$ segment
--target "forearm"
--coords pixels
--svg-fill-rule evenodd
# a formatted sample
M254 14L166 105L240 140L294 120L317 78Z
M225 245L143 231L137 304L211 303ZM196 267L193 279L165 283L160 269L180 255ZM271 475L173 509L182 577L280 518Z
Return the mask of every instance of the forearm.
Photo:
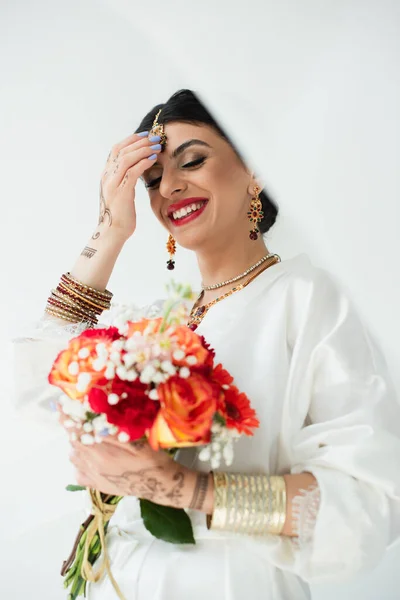
M212 474L206 474L190 471L186 474L181 503L182 506L196 509L208 515L212 515L214 508L214 483ZM299 474L289 474L284 476L286 487L286 516L284 526L282 531L282 535L292 537L296 536L295 530L294 499L302 494L304 490L307 491L313 489L316 484L316 479L311 473L301 473Z
M107 225L98 227L95 234L89 239L86 245L82 250L71 271L71 275L86 285L101 291L104 291L107 286L116 262L125 242L123 237Z
M105 291L117 259L125 241L124 237L117 231L113 230L107 226L99 225L96 231L82 250L70 273L75 282L60 281L56 291L52 291L46 307L46 318L53 320L62 325L72 322L78 322L85 321L92 325L96 323L101 312L109 308L112 295Z

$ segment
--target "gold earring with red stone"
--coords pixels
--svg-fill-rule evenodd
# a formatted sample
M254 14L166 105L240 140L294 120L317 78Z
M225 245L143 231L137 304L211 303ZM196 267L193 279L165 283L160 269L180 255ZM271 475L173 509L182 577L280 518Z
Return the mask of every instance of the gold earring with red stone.
M167 269L170 270L174 270L175 266L174 256L176 252L176 243L174 237L170 234L167 242L166 247L170 257L168 261L167 262Z
M253 228L250 232L249 236L251 240L257 240L260 232L258 227L258 223L262 221L264 214L262 209L262 205L261 201L259 197L261 190L258 186L254 186L254 196L251 201L249 210L247 214L249 219L253 225Z

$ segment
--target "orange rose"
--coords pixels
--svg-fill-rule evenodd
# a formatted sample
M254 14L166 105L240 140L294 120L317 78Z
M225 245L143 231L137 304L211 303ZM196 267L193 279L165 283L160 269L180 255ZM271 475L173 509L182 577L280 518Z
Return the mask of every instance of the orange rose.
M161 317L154 319L148 319L144 318L139 321L135 322L128 322L128 331L126 335L127 337L131 337L135 332L143 333L150 323L153 323L153 331L158 332L162 323L163 319Z
M114 341L121 337L117 329L113 327L106 329L93 329L85 331L77 337L70 340L67 348L59 353L53 365L48 378L49 383L58 387L72 399L82 401L88 390L81 391L77 386L79 374L89 374L91 378L90 383L91 387L104 377L106 367L99 371L93 369L93 361L98 358L96 350L97 344L102 343L109 345Z
M172 335L177 342L179 347L185 353L186 357L179 360L173 359L174 364L178 366L197 367L212 367L214 358L214 351L209 348L203 337L198 335L186 326L180 326L175 328ZM187 356L195 357L196 363L194 364L186 359Z
M160 401L161 408L149 433L149 442L154 451L160 448L185 447L209 443L211 436L210 431L220 392L219 387L199 373L192 373L190 377L186 379L175 376L171 377L168 381L157 388Z

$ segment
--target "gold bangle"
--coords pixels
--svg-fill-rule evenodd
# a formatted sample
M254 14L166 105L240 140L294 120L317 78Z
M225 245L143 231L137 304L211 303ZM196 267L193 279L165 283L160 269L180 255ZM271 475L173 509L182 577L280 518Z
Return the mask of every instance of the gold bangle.
M90 308L82 301L78 299L73 299L66 294L58 290L54 289L53 288L52 293L53 297L54 296L64 304L73 307L77 307L91 315L95 316L102 313L102 309L94 309Z
M91 327L97 323L90 319L86 320L81 318L77 320L77 316L71 313L58 308L52 307L52 309L48 306L45 308L45 312L51 315L73 323L87 322Z
M94 302L90 299L89 298L82 295L75 290L70 287L67 287L65 283L61 282L60 281L59 286L60 287L65 290L72 294L74 296L80 299L91 306L93 306L102 310L108 310L110 307L110 303L104 303L104 305L99 304Z
M97 320L97 315L93 312L83 308L75 304L70 305L65 303L63 300L55 296L51 295L48 299L48 305L52 308L63 310L76 316L84 319Z
M240 474L213 473L214 485L214 507L213 514L207 518L208 527L214 530L225 531L232 531L254 535L281 534L286 520L286 480L281 476L252 475Z
M71 275L69 271L63 275L68 280L69 280L76 285L91 292L93 294L97 295L106 299L111 300L113 296L113 294L109 291L107 289L103 291L94 288L83 283Z

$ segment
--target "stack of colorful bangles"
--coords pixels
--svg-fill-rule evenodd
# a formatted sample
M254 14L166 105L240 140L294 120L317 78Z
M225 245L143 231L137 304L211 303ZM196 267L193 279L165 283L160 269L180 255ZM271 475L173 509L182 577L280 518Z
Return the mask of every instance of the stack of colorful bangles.
M104 310L109 310L111 305L112 293L107 290L102 292L84 284L76 279L69 273L65 273L62 277L56 289L53 289L47 303L45 311L49 314L67 321L76 323L82 321L87 322L91 327L98 323L98 317Z

